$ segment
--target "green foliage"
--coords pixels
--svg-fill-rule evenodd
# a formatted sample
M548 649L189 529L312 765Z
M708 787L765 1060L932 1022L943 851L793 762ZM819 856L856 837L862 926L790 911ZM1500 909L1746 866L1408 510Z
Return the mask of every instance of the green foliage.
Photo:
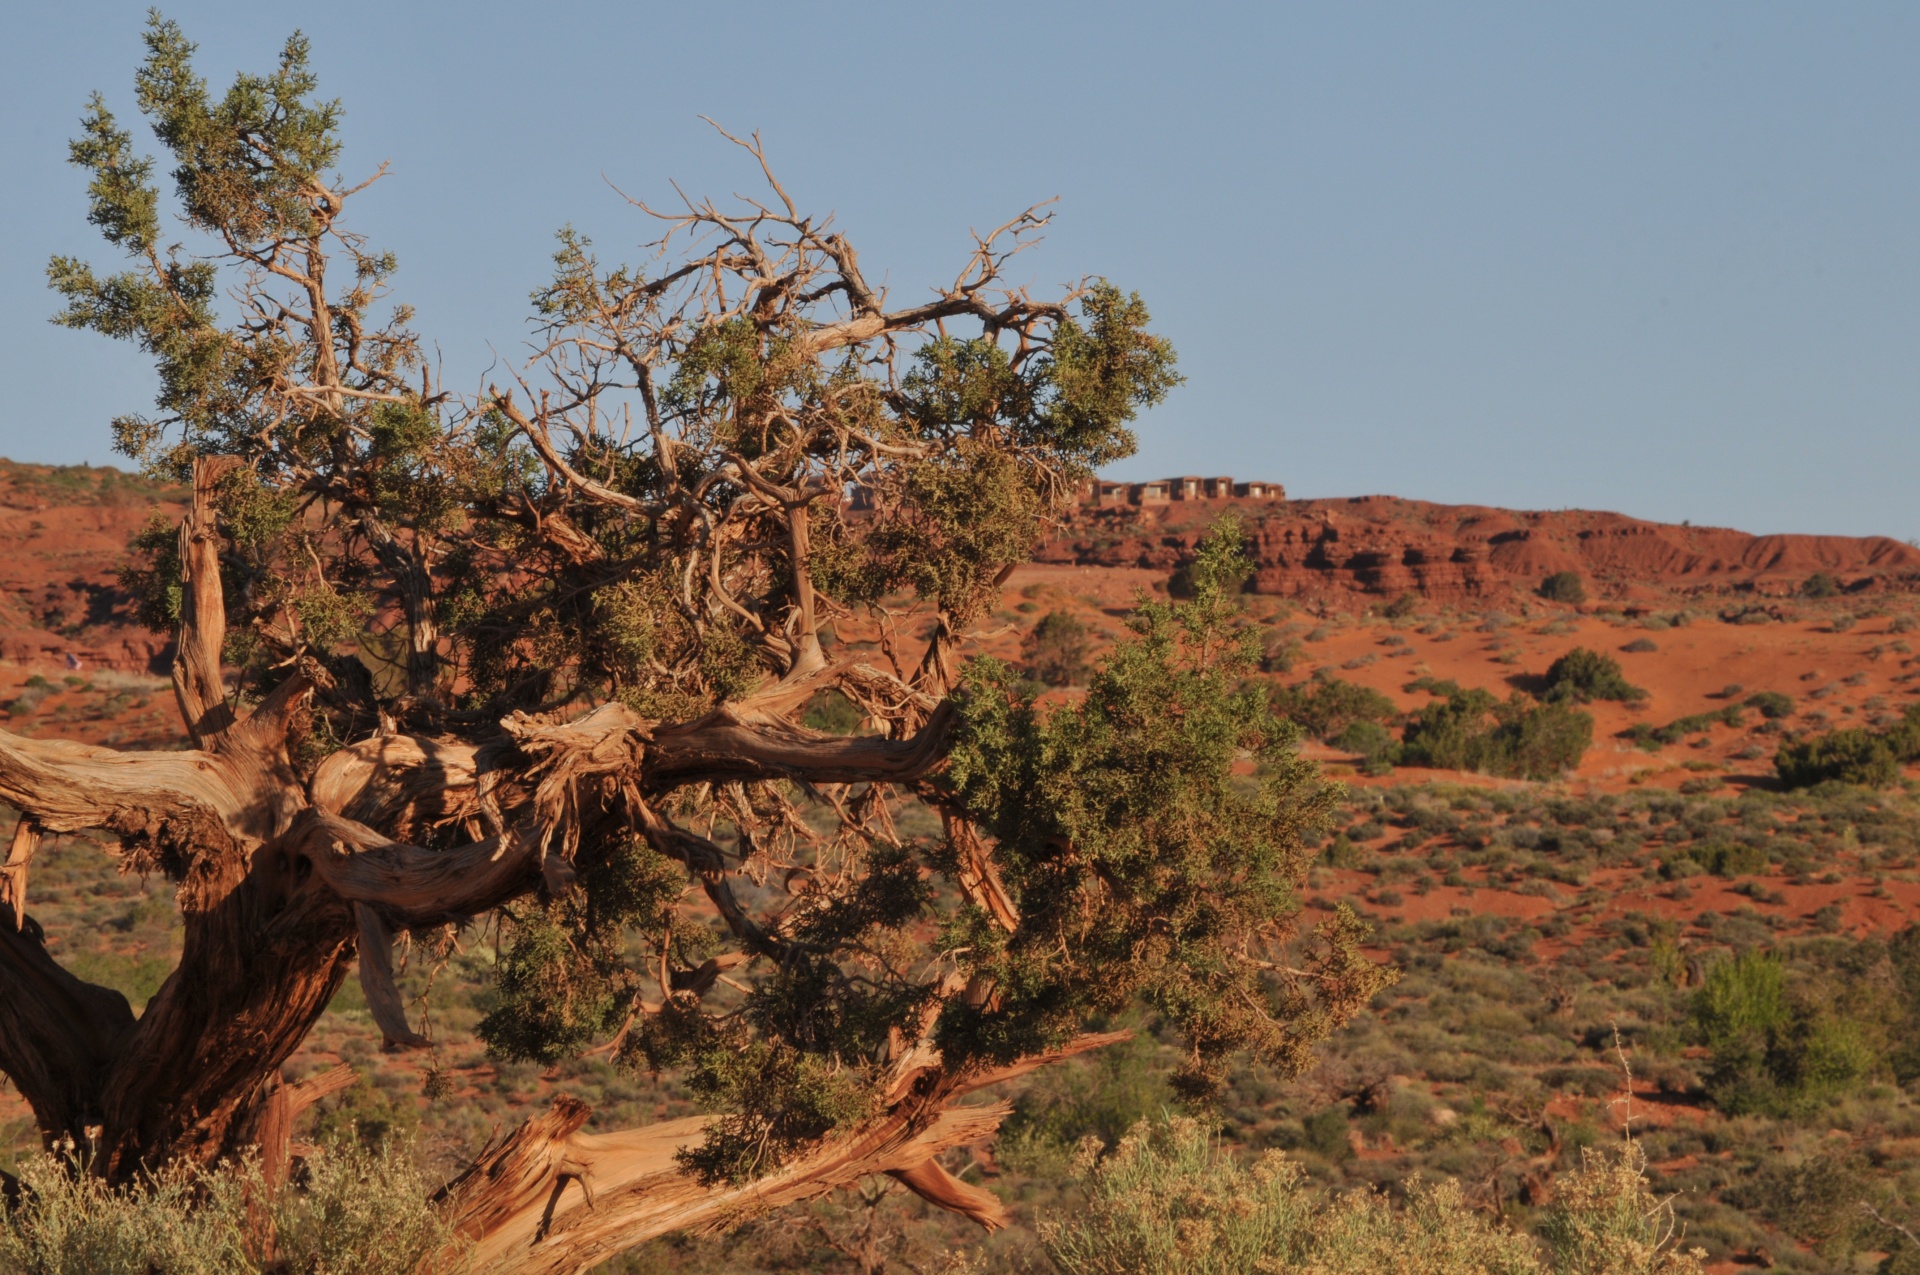
M963 802L999 840L999 870L1022 907L1021 926L1002 940L973 925L948 941L960 968L998 988L998 1004L975 1010L953 1002L941 1020L941 1045L949 1059L1007 1060L1058 1044L1092 1014L1115 1014L1142 998L1179 1029L1189 1052L1177 1086L1190 1097L1214 1093L1230 1054L1245 1046L1289 1072L1306 1065L1310 1045L1364 1004L1387 976L1358 952L1359 926L1347 917L1323 924L1309 966L1318 978L1274 983L1245 950L1284 942L1309 857L1302 835L1323 825L1335 795L1296 754L1297 729L1274 716L1256 689L1235 689L1256 658L1246 635L1233 632L1231 583L1246 569L1240 528L1224 522L1199 547L1191 602L1145 605L1130 622L1134 636L1114 650L1081 701L1042 712L1026 699L1006 667L978 660L969 674L950 772ZM1257 761L1256 783L1245 786L1233 776L1234 758L1244 751Z
M1794 701L1782 692L1757 692L1743 701L1744 706L1755 709L1767 720L1779 720L1791 716L1794 709Z
M1717 1105L1730 1114L1759 1113L1785 1116L1814 1110L1860 1083L1876 1064L1872 1047L1855 1021L1834 1011L1825 998L1796 996L1789 991L1784 966L1772 954L1750 951L1712 965L1692 1005L1693 1024L1712 1054L1707 1086Z
M1742 710L1740 705L1729 705L1724 708L1704 713L1683 716L1657 729L1645 723L1636 723L1622 732L1622 736L1634 740L1650 752L1661 746L1678 743L1690 735L1707 732L1715 725L1738 727L1743 723Z
M1048 1256L1065 1275L1242 1275L1249 1272L1313 1271L1318 1275L1375 1275L1386 1270L1446 1275L1699 1275L1701 1253L1677 1245L1671 1205L1656 1198L1644 1173L1644 1161L1630 1145L1619 1157L1588 1154L1581 1168L1561 1178L1541 1228L1542 1247L1472 1208L1456 1181L1412 1182L1403 1207L1368 1189L1329 1199L1311 1187L1299 1165L1272 1151L1248 1167L1191 1121L1175 1121L1136 1128L1104 1157L1091 1145L1082 1156L1087 1205L1066 1218L1043 1221L1041 1237Z
M1552 662L1546 675L1546 687L1541 698L1553 702L1586 703L1596 700L1630 701L1646 698L1644 691L1627 683L1620 666L1612 657L1584 648L1576 648Z
M838 690L830 690L817 696L809 704L802 718L802 724L811 729L839 735L850 735L857 732L862 722L860 710Z
M1802 584L1801 591L1803 596L1814 599L1822 599L1834 597L1840 592L1839 584L1829 572L1819 571L1809 576Z
M1429 703L1410 719L1403 734L1400 761L1406 764L1536 779L1549 779L1576 765L1592 740L1592 716L1562 702L1536 703L1517 693L1504 702L1483 689L1462 689L1448 684L1442 697Z
M1159 1116L1177 1101L1156 1058L1156 1045L1150 1033L1142 1032L1129 1041L1104 1048L1081 1060L1071 1060L1045 1069L1015 1101L1013 1114L1002 1127L998 1145L1017 1148L1050 1164L1063 1164L1083 1138L1093 1137L1105 1144L1116 1142L1138 1123Z
M1028 666L1039 680L1048 686L1063 687L1082 683L1089 671L1090 647L1086 626L1070 612L1054 610L1043 616L1024 641L1024 653Z
M1768 864L1767 855L1761 847L1747 843L1715 841L1693 847L1690 855L1707 871L1723 877L1757 875L1765 872Z
M802 565L828 612L909 591L958 627L990 609L1005 571L1028 555L1047 515L1079 477L1132 451L1131 419L1179 385L1175 354L1139 298L1102 279L1086 279L1058 303L1020 300L969 336L953 315L846 345L803 342L857 286L850 255L810 230L785 292L748 312L694 282L705 270L668 264L659 276L599 261L583 235L561 232L552 282L532 298L564 416L536 424L493 394L465 404L434 388L404 306L385 307L397 265L346 226L347 207L362 191L335 178L342 107L322 97L298 34L268 74L240 74L221 95L193 71L194 46L175 23L153 16L135 86L138 105L166 153L172 199L101 98L90 104L71 158L90 175L90 218L128 265L110 278L74 257L50 264L64 323L135 342L155 358L161 387L154 414L117 421L119 446L157 473L183 478L199 457L238 458L219 498L232 651L258 692L302 655L319 658L338 682L318 698L328 737L351 742L383 715L440 730L446 708L474 721L611 695L658 717L693 717L787 670ZM125 579L150 626L169 630L179 617L177 551L167 528L138 537ZM809 492L806 563L791 562L785 509L741 499L739 460L755 462L766 482ZM374 678L355 667L354 638L376 613L375 600L403 602ZM857 484L874 495L884 517L850 520L830 495ZM647 424L612 438L606 423L631 410ZM723 253L708 265L737 274L745 257ZM1040 223L1023 217L1008 233L1018 239ZM530 446L533 431L566 441Z
M684 887L682 870L640 841L632 839L588 869L579 888L562 901L524 904L511 909L496 968L497 1002L476 1029L495 1057L551 1063L573 1055L615 1030L634 1009L641 981L627 959L628 930L638 930L650 945L699 942L670 908Z
M315 1275L408 1275L452 1238L430 1205L432 1186L403 1147L331 1143L305 1158L293 1185L270 1193L253 1162L231 1163L202 1174L177 1166L125 1188L110 1188L63 1157L42 1154L19 1167L21 1200L0 1218L0 1270L10 1275L257 1275L286 1271ZM263 1260L249 1237L258 1233L254 1213L262 1199L277 1238L273 1261Z
M1538 590L1540 596L1549 601L1570 605L1577 605L1585 602L1587 597L1583 582L1578 574L1572 571L1559 571L1551 574L1544 578Z
M1274 711L1299 725L1308 735L1331 742L1356 722L1384 724L1399 716L1392 700L1376 690L1334 677L1317 678L1288 687L1277 687L1271 696Z
M1784 743L1775 756L1775 768L1782 782L1788 788L1802 788L1828 781L1834 781L1876 788L1889 786L1898 778L1900 760L1886 739L1860 728L1845 728L1803 740Z
M1357 720L1350 723L1331 741L1335 746L1358 755L1368 773L1386 773L1400 756L1399 743L1385 726L1371 720Z

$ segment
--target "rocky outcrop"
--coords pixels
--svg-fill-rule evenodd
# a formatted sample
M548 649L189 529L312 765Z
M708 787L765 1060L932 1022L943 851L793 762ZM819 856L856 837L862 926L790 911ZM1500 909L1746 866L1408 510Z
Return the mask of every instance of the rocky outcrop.
M1749 534L1727 529L1667 525L1594 511L1527 512L1374 497L1284 502L1207 501L1183 506L1078 510L1038 556L1040 562L1171 570L1187 559L1206 530L1229 509L1243 519L1255 559L1254 592L1284 596L1364 599L1410 592L1441 601L1464 601L1533 590L1547 575L1572 570L1595 595L1626 600L1645 595L1733 591L1791 593L1815 572L1827 572L1845 588L1920 587L1920 549L1888 538Z
M182 509L180 492L108 468L35 466L0 461L0 541L7 549L0 557L0 658L52 672L65 667L70 654L87 670L108 668L126 672L146 672L165 663L170 639L150 632L133 618L133 600L119 584L118 567L127 560L129 541L154 513L176 522Z

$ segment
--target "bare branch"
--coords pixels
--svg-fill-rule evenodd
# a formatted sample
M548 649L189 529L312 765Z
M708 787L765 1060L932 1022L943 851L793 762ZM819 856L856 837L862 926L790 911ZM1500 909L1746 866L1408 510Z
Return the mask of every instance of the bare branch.
M432 1042L412 1031L407 1022L403 1003L394 981L391 951L394 935L377 908L365 903L354 903L354 911L357 923L360 981L370 1014L383 1034L383 1046L389 1050L426 1048Z
M189 732L200 747L217 752L234 720L220 670L226 620L219 570L218 538L213 501L222 480L240 464L233 457L204 457L194 462L192 505L180 529L179 554L183 578L173 680L182 715Z

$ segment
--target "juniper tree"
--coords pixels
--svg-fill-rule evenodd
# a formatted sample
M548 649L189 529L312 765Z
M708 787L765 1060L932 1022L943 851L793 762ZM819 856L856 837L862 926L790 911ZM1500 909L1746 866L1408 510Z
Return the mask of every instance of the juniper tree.
M389 1048L421 1047L391 976L394 937L483 921L500 927L497 1006L480 1030L497 1056L548 1061L602 1047L624 1066L682 1071L710 1114L627 1132L584 1134L588 1109L564 1097L490 1149L440 1197L473 1262L529 1271L578 1271L650 1236L801 1200L884 1171L931 1201L996 1226L1000 1203L944 1171L937 1153L991 1133L1006 1108L958 1104L963 1096L1116 1038L1088 1028L1147 1001L1187 1040L1186 1090L1204 1098L1242 1047L1291 1069L1381 983L1349 919L1296 930L1303 835L1331 798L1244 676L1257 657L1230 624L1239 537L1223 531L1200 554L1191 601L1145 608L1080 700L1039 709L1006 667L966 658L974 629L1078 482L1134 448L1129 423L1180 379L1139 298L1097 277L1043 296L1009 283L1006 266L1048 223L1036 208L977 238L954 280L903 306L871 283L851 242L792 201L754 138L733 138L764 181L761 198L635 211L657 231L639 267L613 263L568 231L533 302L534 349L518 373L468 398L444 390L391 293L396 263L351 230L345 212L373 184L338 178L340 105L321 99L298 35L273 71L211 93L179 28L155 16L135 85L168 161L178 224L164 221L155 165L96 96L72 156L91 176L91 220L127 258L117 274L58 257L59 322L140 343L160 369L157 411L114 423L123 452L192 486L182 524L150 526L128 575L151 622L176 634L174 683L193 749L141 754L0 734L0 796L23 812L1 884L14 923L0 927L0 1059L49 1139L91 1140L90 1170L112 1181L257 1150L269 1182L285 1178L293 1121L333 1080L285 1083L282 1068L354 966ZM55 964L27 910L27 871L41 835L90 829L116 836L125 866L176 880L185 939L180 963L142 1014ZM862 725L842 734L800 724L830 694L856 705ZM932 811L941 836L903 837L897 817L912 802Z

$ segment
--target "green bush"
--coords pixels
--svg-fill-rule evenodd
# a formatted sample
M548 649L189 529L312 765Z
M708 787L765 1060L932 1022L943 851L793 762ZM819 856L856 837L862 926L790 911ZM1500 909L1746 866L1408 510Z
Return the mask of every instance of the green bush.
M1767 720L1779 720L1790 716L1794 709L1794 701L1788 696L1779 692L1768 691L1755 693L1744 701L1744 706L1755 709Z
M1765 873L1769 859L1761 847L1749 844L1720 842L1696 846L1691 852L1694 859L1709 872L1724 877L1755 875Z
M1392 700L1378 691L1337 678L1318 678L1289 687L1278 687L1273 694L1273 706L1276 713L1293 721L1311 736L1331 743L1353 722L1387 723L1397 716L1398 711Z
M1783 963L1769 954L1751 951L1712 965L1691 1006L1694 1025L1712 1058L1706 1086L1717 1106L1730 1115L1755 1114L1786 1116L1809 1113L1858 1086L1878 1061L1859 1024L1831 1009L1824 998L1797 997L1789 993Z
M1411 1182L1401 1207L1376 1191L1361 1190L1330 1197L1312 1188L1298 1163L1271 1151L1247 1167L1190 1119L1137 1127L1104 1157L1091 1143L1079 1158L1087 1197L1084 1207L1041 1224L1042 1246L1062 1275L1253 1275L1294 1271L1325 1275L1548 1275L1699 1275L1703 1253L1678 1248L1671 1205L1654 1196L1644 1175L1644 1161L1631 1144L1619 1157L1587 1154L1580 1168L1558 1179L1555 1200L1543 1213L1540 1245L1471 1207L1456 1181Z
M1606 655L1583 648L1576 648L1554 661L1548 670L1543 698L1563 702L1586 703L1596 700L1627 701L1645 698L1645 692L1627 682L1617 661Z
M1837 595L1840 591L1838 583L1830 573L1823 571L1814 573L1805 580L1801 588L1802 594L1809 598L1829 598Z
M1781 781L1788 788L1802 788L1830 780L1876 788L1890 786L1899 777L1899 758L1886 740L1861 728L1846 728L1808 739L1783 744L1776 754L1775 767Z
M1578 574L1572 571L1562 571L1547 575L1538 588L1539 596L1548 601L1572 605L1584 603L1587 597L1583 582Z
M348 1139L307 1156L295 1184L270 1192L252 1161L199 1173L179 1166L126 1189L110 1188L63 1157L47 1154L32 1158L19 1167L20 1202L0 1217L0 1271L10 1275L261 1275L267 1271L323 1275L408 1275L451 1238L428 1202L433 1187L402 1148L368 1149ZM273 1262L261 1261L252 1237L259 1233L254 1205L264 1199L277 1244Z
M1086 626L1071 613L1055 610L1042 617L1025 641L1024 652L1027 664L1034 676L1047 685L1061 687L1083 683L1090 669L1090 643Z
M1392 767L1399 755L1399 745L1389 730L1378 722L1369 720L1357 720L1350 723L1332 742L1334 746L1359 756L1368 773L1383 773Z
M1633 740L1649 751L1656 751L1659 746L1674 744L1690 735L1708 731L1717 723L1739 728L1743 723L1742 708L1738 705L1729 705L1722 709L1682 717L1662 727L1655 728L1646 723L1635 723L1622 732L1625 737Z
M1486 690L1450 688L1447 694L1424 707L1407 725L1399 755L1402 763L1542 780L1554 777L1577 764L1592 740L1592 716L1562 703L1535 703L1517 694L1503 703Z

